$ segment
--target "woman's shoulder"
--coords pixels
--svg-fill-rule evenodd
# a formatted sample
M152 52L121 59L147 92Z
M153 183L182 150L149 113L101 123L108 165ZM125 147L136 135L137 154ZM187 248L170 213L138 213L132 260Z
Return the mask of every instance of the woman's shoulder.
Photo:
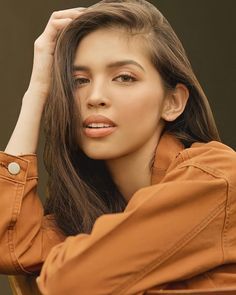
M190 148L185 149L184 151L188 156L190 158L196 160L194 161L199 161L208 163L211 165L215 165L220 167L224 166L224 163L231 163L232 166L233 162L236 166L236 153L234 149L221 142L215 141L211 141L207 143L203 143L197 142L193 143Z
M220 142L214 141L206 143L201 143L197 142L193 144L190 148L184 149L181 154L183 159L183 164L192 165L212 174L218 177L222 177L236 185L236 152L230 147Z

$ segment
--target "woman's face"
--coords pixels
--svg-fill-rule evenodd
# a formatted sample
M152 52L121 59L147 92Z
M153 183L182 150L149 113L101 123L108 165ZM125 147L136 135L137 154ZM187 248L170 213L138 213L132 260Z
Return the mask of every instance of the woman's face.
M82 129L82 135L79 144L81 148L88 157L95 159L108 160L123 157L135 152L144 147L151 142L156 143L163 127L163 120L161 119L165 94L160 75L155 69L149 60L144 48L142 39L137 37L127 37L123 31L117 30L100 29L86 36L80 43L77 49L74 64L74 69L73 78L76 84L75 97L80 109L82 120L86 120ZM99 115L104 116L105 118L97 116ZM111 121L106 120L107 117Z

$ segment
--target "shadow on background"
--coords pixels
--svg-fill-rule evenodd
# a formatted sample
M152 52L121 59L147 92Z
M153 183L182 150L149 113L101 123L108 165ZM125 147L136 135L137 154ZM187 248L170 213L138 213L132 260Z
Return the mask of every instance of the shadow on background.
M151 2L157 6L167 18L183 43L198 78L211 104L222 139L225 143L236 149L236 138L235 134L236 122L235 112L236 108L235 90L236 80L236 60L235 56L236 48L236 20L235 15L236 1L232 0L219 1L211 0L156 0ZM22 98L29 82L32 65L34 40L41 34L50 15L54 11L73 7L86 6L98 2L96 1L54 0L31 1L27 0L16 1L10 0L0 3L1 18L0 33L0 73L1 89L0 112L0 150L4 150L12 132L19 114ZM39 170L40 175L39 192L43 197L46 178L42 163L42 149L44 142L42 133L41 135L38 152L40 161ZM6 295L11 294L7 280L4 276L0 276L0 295Z

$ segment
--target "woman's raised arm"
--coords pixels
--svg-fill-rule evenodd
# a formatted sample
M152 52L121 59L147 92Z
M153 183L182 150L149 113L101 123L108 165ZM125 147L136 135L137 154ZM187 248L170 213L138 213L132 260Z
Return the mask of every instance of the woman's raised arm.
M44 106L49 91L51 76L51 70L53 61L53 57L58 34L61 30L82 13L83 8L79 9L69 9L67 10L54 12L51 16L47 25L44 31L35 42L34 47L34 58L32 74L28 89L25 94L22 101L22 105L19 117L13 133L7 146L4 152L14 155L31 154L36 152L39 134L40 124L42 114Z
M79 9L70 9L53 13L43 33L35 42L34 61L32 74L28 89L23 97L21 111L15 129L7 146L4 152L0 152L0 264L0 272L8 274L15 273L30 273L39 271L44 260L52 247L64 239L64 237L54 225L53 219L49 216L44 216L44 212L43 207L37 193L38 174L37 169L37 159L36 152L41 118L45 102L49 91L54 50L59 32L75 18L79 16L83 11Z

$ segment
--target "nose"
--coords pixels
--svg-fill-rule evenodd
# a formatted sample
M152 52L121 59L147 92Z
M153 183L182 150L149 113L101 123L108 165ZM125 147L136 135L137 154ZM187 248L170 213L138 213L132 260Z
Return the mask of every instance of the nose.
M94 83L91 87L90 91L87 98L87 102L86 103L88 108L106 108L110 106L110 101L107 96L106 86L102 83Z

